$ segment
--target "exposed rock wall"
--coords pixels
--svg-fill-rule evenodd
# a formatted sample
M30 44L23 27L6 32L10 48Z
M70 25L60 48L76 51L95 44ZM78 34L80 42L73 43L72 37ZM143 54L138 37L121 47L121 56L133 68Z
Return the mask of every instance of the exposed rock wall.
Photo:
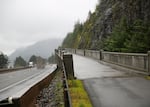
M85 22L80 24L77 24L81 27L76 27L73 32L69 33L72 35L68 35L65 39L67 42L63 44L69 48L89 49L99 49L103 48L103 39L107 37L112 35L112 31L113 31L116 25L121 24L119 23L123 20L121 19L126 19L126 23L128 26L132 26L134 22L140 19L143 22L149 23L150 26L150 0L98 0L100 1L98 5L97 4L96 9L93 13L89 12L89 16ZM68 41L68 45L67 43Z
M144 21L149 23L150 21L150 0L101 0L101 3L97 6L97 10L95 12L97 18L95 22L92 30L93 34L91 42L91 48L95 48L95 46L98 42L98 41L107 36L111 35L112 30L115 25L118 24L122 17L128 18L127 19L128 23L132 24L135 20L140 19Z

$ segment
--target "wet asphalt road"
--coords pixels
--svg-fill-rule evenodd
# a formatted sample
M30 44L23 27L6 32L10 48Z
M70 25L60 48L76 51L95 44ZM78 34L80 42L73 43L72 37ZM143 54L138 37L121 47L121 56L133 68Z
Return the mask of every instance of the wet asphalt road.
M49 65L47 66L43 69L32 68L30 69L20 70L8 73L0 74L0 100L2 100L9 97L19 97L23 94L30 88L35 84L46 76L48 75L56 69L56 65Z
M92 59L91 59L76 55L73 55L74 64L75 74L77 78L83 80L85 87L90 97L93 104L93 107L150 107L150 80L146 80L144 77L140 77L127 75L127 73L125 72L116 70L111 68L111 67L103 65Z
M15 83L25 79L33 75L35 75L47 69L48 69L48 67L46 68L41 70L34 68L22 70L18 70L18 71L8 73L0 74L0 90L6 88Z

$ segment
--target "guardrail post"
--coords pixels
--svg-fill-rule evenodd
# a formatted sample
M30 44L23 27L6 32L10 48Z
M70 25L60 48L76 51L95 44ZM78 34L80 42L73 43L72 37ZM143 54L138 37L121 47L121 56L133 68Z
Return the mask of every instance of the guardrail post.
M63 61L65 66L66 74L68 79L74 79L74 72L73 63L73 59L71 54L65 54L67 55L63 55Z
M148 51L148 72L150 76L150 51Z

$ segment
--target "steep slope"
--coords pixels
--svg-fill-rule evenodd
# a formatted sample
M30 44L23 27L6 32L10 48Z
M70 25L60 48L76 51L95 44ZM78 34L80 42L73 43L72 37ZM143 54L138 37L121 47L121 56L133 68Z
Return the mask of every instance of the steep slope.
M46 40L40 41L30 46L23 48L18 49L13 53L9 56L9 59L12 61L14 61L16 57L21 56L27 61L28 61L31 56L34 55L40 56L44 58L48 58L54 51L54 49L58 48L59 45L60 47L62 40L60 39L50 39Z
M139 26L141 27L145 26L149 26L142 31L139 33L148 32L150 31L146 29L149 29L150 23L149 18L150 20L150 1L146 0L98 0L100 1L96 8L95 12L91 13L92 12L89 12L89 16L85 23L78 23L79 28L75 26L75 27L74 31L68 34L64 41L62 46L65 47L77 48L88 49L104 49L105 39L111 36L112 36L112 32L114 32L115 27L119 25L121 25L123 19L125 19L126 20L124 26L126 23L127 27L131 27L130 31L131 33L134 28L136 21L140 20L143 23ZM69 36L69 41L72 41L71 44L67 45L67 40ZM131 34L134 35L135 35L135 33ZM146 23L147 25L144 24ZM138 26L140 25L135 25Z

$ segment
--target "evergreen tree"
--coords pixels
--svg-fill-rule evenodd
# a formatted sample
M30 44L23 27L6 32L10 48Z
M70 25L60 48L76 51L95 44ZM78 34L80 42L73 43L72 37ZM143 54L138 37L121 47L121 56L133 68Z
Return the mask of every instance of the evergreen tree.
M79 37L82 31L83 25L78 21L77 21L74 26L74 28L73 32L68 33L66 37L63 42L62 47L69 48L74 48L78 46Z
M32 55L29 60L29 62L34 62L32 63L37 64L37 56L33 55Z
M141 20L136 20L133 25L131 30L131 34L129 38L126 40L124 44L125 44L126 48L128 51L129 52L145 53L150 50L150 26L149 24L144 22Z
M130 29L129 31L130 27L130 26L127 25L127 23L126 18L122 18L119 24L115 26L115 27L112 32L112 35L105 40L104 46L104 50L118 52L126 51L126 48L124 42L128 39L130 34Z
M137 20L132 24L129 25L125 19L123 19L113 30L112 35L105 40L104 45L104 50L110 51L123 52L130 52L134 53L132 52L141 53L147 53L148 50L150 50L150 35L149 37L150 33L150 24L146 23L141 20Z
M14 63L14 66L17 67L25 67L27 64L25 60L20 56L18 57L16 57L16 59Z
M8 61L8 57L2 53L0 55L0 69L5 68L7 67Z

